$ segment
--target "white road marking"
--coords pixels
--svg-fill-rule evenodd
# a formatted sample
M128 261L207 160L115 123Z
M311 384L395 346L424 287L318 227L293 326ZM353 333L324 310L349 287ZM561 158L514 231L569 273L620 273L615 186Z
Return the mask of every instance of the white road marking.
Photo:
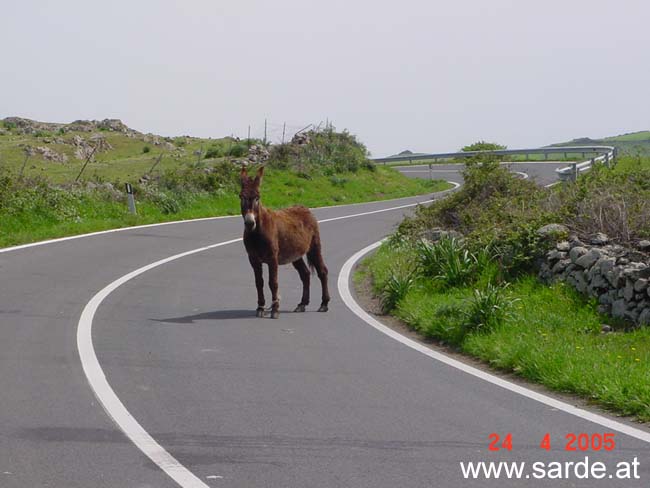
M382 240L368 246L356 253L346 261L339 274L338 281L338 290L341 297L348 308L366 323L395 340L431 358L483 380L556 409L619 432L643 441L650 443L650 432L645 431L574 406L559 400L508 381L459 361L431 349L405 336L386 326L365 312L354 299L349 287L352 269L356 263L365 255L381 245Z
M215 248L242 241L242 238L236 238L181 253L162 259L137 269L115 280L94 295L84 308L79 320L77 330L77 347L84 372L95 395L109 416L133 443L139 449L164 472L183 488L207 488L206 484L192 473L160 445L153 438L137 421L126 408L108 382L96 355L92 339L92 323L97 309L110 294L122 285L134 278L152 269L175 260ZM321 220L320 223L390 211L419 205L420 202L404 205ZM445 190L442 194L453 190Z

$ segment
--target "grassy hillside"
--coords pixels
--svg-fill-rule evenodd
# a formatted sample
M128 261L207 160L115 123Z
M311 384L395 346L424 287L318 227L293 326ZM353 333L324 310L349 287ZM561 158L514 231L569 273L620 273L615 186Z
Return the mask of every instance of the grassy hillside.
M574 139L567 142L552 144L552 146L590 145L608 145L617 147L621 155L646 156L650 156L650 131L637 131L620 135L607 137L598 139L594 139L586 137Z
M347 132L337 133L332 128L303 134L300 141L266 148L258 141L239 141L231 138L207 139L188 137L165 138L132 130L119 121L79 121L69 124L51 124L11 118L0 123L0 247L51 238L132 225L210 216L239 214L239 169L241 162L267 164L262 197L266 205L275 208L298 204L314 207L403 197L443 190L452 186L445 182L410 179L390 168L378 168L368 161L366 148ZM137 215L128 214L123 188L126 181L133 185L138 211ZM85 162L89 161L83 175L75 182ZM162 157L160 162L152 171L152 166Z
M24 177L44 177L54 183L74 182L92 148L98 146L83 174L83 179L105 181L136 179L148 172L161 155L160 163L156 167L156 171L160 172L200 161L205 164L221 161L231 153L242 155L246 150L246 143L230 138L213 139L184 136L172 138L140 133L120 123L112 126L104 125L100 122L61 124L53 124L30 121L22 122L22 126L10 118L0 122L0 167L19 174L24 163Z

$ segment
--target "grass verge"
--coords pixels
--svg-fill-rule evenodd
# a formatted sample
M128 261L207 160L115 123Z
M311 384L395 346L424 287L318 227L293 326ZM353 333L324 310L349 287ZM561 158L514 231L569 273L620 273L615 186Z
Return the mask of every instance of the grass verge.
M137 204L138 214L132 215L128 213L125 201L117 200L106 192L70 189L58 190L43 187L42 191L36 188L26 189L24 197L7 190L13 200L0 204L0 247L4 247L46 239L80 234L115 228L177 220L239 214L239 200L235 190L192 192L180 199L167 192L163 199L159 193L155 199L138 200ZM405 197L444 190L452 186L441 180L430 181L406 178L393 169L378 168L375 172L367 169L330 176L314 176L308 180L288 170L268 169L262 188L264 204L272 209L298 204L314 207L355 203Z
M521 275L503 289L503 297L491 304L492 310L500 307L504 313L497 322L478 328L474 322L477 304L482 306L488 301L477 298L477 294L494 276L492 272L479 272L473 283L451 287L443 285L441 280L413 273L412 265L421 261L417 249L388 242L363 262L354 280L357 284L365 277L371 281L372 289L377 297L391 293L390 281L409 275L412 282L393 304L390 312L427 339L432 339L485 362L494 368L513 373L557 391L575 394L617 413L636 416L641 421L650 421L650 370L646 367L650 360L650 328L646 327L624 332L601 333L601 324L608 319L598 314L594 301L588 301L568 286L560 283L548 287L531 275Z

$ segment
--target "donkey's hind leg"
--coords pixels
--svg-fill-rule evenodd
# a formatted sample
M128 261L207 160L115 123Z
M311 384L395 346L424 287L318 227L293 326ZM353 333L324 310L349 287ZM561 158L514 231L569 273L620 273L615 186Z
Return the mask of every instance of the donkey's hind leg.
M322 300L321 305L318 310L320 312L327 312L330 299L328 288L328 269L324 262L322 255L320 240L319 236L316 236L313 241L310 249L307 254L307 258L310 265L314 267L321 283L322 291Z
M292 263L294 267L298 272L303 285L303 289L302 298L300 304L295 308L294 312L305 312L305 307L309 304L310 296L310 272L302 257Z

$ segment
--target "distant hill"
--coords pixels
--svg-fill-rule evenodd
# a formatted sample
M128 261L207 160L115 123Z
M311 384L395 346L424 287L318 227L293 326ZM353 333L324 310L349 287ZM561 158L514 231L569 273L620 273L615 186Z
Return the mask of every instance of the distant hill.
M608 145L617 147L621 153L634 155L638 154L646 156L650 156L650 131L638 131L629 133L597 139L593 139L588 137L577 138L567 142L557 143L550 145L560 147L564 146L581 145Z

